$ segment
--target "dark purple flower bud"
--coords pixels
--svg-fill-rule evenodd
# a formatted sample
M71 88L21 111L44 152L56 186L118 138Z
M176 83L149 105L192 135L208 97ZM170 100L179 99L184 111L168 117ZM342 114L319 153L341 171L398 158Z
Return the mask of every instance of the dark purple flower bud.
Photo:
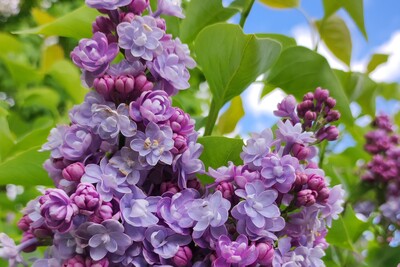
M98 93L104 97L104 99L108 100L112 99L110 97L114 89L115 82L113 77L109 75L104 75L104 76L97 78L94 81L94 85L93 83L94 88Z
M315 90L314 95L314 97L317 101L321 103L327 100L329 96L329 91L325 89L323 89L319 87Z
M128 5L128 10L138 15L142 14L142 13L149 5L149 0L132 0L132 3Z
M175 194L181 191L180 190L177 184L170 182L162 182L160 186L160 194L162 194L166 192L170 192L174 194Z
M89 221L97 223L100 223L104 221L105 220L114 218L113 217L114 213L112 205L110 202L103 202L101 205L95 212L91 217L90 215Z
M299 117L304 117L305 113L308 111L313 109L314 108L314 104L313 101L309 100L305 100L297 105L297 112Z
M65 267L86 267L85 263L85 259L80 255L75 255L74 257L69 259L65 260L62 266Z
M307 159L310 154L311 153L309 148L301 144L296 143L296 144L293 145L292 150L293 156L297 158L299 160L303 160Z
M92 25L92 31L93 33L100 32L104 33L107 36L108 42L109 43L117 42L118 41L117 37L114 35L115 27L116 27L112 20L106 17L102 16L98 16L95 21Z
M134 89L135 80L133 76L128 75L126 76L121 76L116 78L115 81L115 89L120 93L124 95L126 95L133 91Z
M202 192L204 188L200 181L196 178L192 179L187 181L187 188L191 188L196 190L200 192Z
M221 182L216 188L216 190L220 191L222 194L223 198L228 199L226 200L232 201L233 197L235 193L233 192L235 191L232 183L228 182Z
M24 232L23 235L21 242L22 243L24 243L36 237L35 236L32 232L27 231L29 232ZM36 250L38 244L36 243L33 244L24 248L22 251L26 253L30 253Z
M164 19L160 18L156 18L157 27L165 31L166 31L166 21Z
M326 117L326 121L329 122L333 122L339 120L339 119L341 115L339 111L334 110L330 110L327 115Z
M181 135L188 135L194 132L194 120L190 118L189 114L185 113L182 109L175 107L174 106L174 111L172 115L169 120L169 123L174 133L177 133Z
M174 266L181 267L189 266L191 265L192 253L191 249L187 246L182 246L184 247L179 247L179 249L178 251L172 259L172 262L176 265Z
M96 261L90 258L87 258L85 261L85 267L108 267L110 264L108 259L106 258L104 258L98 261Z
M148 81L146 76L143 74L141 74L135 78L135 89L141 92L147 91L151 91L153 89L154 85L152 82Z
M306 93L303 97L303 101L309 100L312 101L314 100L314 94L311 92Z
M308 189L304 189L297 193L297 203L295 203L299 206L310 206L316 203L316 198L317 194L315 191Z
M72 225L72 221L74 217L79 211L77 206L73 203L71 201L67 194L63 190L59 189L47 189L44 196L40 197L39 201L41 205L40 210L41 215L45 218L45 221L48 227L53 230L57 230L62 233L66 232L70 229Z
M271 266L273 258L274 258L274 252L273 245L272 245L268 243L258 243L256 246L256 248L258 252L258 258L256 262L262 266Z
M175 133L173 135L174 144L174 148L172 148L171 152L174 154L182 154L185 150L186 152L187 146L187 141L186 137L183 136Z
M304 119L308 121L315 121L317 117L317 113L309 110L309 111L306 112L304 116Z
M330 191L326 186L325 188L322 188L319 192L318 190L318 195L317 200L320 202L324 202L322 203L326 202L329 197Z
M28 231L32 222L32 221L29 217L28 215L24 215L18 222L17 225L20 230L24 232Z
M298 185L304 185L306 184L308 180L308 176L304 173L298 172L296 172L296 177L295 184Z
M381 114L377 116L376 117L373 121L372 124L373 127L385 130L389 132L392 132L393 130L393 125L391 120L389 116L385 114Z
M80 183L77 188L76 192L70 196L73 203L75 203L78 208L80 213L86 215L91 215L97 210L100 205L101 199L100 201L100 196L93 185L88 183Z
M324 128L319 129L316 135L317 139L320 141L326 140L331 141L337 140L337 139L339 135L339 131L337 127L332 125L329 126Z
M318 175L314 174L312 174L311 176L310 174L308 181L307 180L308 187L309 189L314 190L318 192L319 191L323 188L327 187L326 186L324 178Z
M81 162L77 162L70 165L63 169L62 174L63 178L69 181L72 181L79 182L81 178L85 172L85 167Z
M336 103L336 100L334 98L330 97L329 96L325 102L327 107L331 109L335 107Z

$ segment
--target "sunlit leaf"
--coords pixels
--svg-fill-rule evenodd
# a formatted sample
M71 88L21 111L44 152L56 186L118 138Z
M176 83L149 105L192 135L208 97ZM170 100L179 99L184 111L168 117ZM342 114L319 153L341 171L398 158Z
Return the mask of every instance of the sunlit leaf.
M299 47L290 47L284 50L276 63L269 72L267 79L267 82L272 86L278 87L289 93L301 98L306 93L310 91L314 91L316 87L321 87L329 89L331 96L337 99L337 107L342 115L342 121L350 125L354 123L349 106L349 102L343 88L330 67L326 59L317 53L304 47Z
M21 62L17 61L11 57L0 57L0 60L2 60L10 73L12 77L14 82L18 85L25 85L31 83L36 83L40 82L43 78L43 75L36 69L32 66L24 62Z
M220 134L224 134L233 132L234 131L239 120L244 116L245 112L243 108L243 105L242 100L240 96L235 96L232 100L228 109L223 113L219 119L218 124L218 129Z
M225 21L231 17L239 11L237 8L223 7L221 0L191 0L186 10L186 18L182 21L180 29L180 37L184 43L188 43L194 40L199 32L204 28L209 25L224 21Z
M280 8L278 9L287 8L294 8L299 6L299 4L300 0L261 0L259 1L270 7L275 8Z
M18 39L11 35L6 33L0 33L0 55L6 55L10 53L16 54L18 53L22 53L23 49L21 42Z
M350 32L344 20L337 16L333 15L328 18L321 20L317 21L316 24L320 34L321 38L330 50L336 57L350 67L351 56L352 50L352 42Z
M47 24L52 22L57 18L55 18L49 14L45 11L38 8L33 8L31 12L32 16L37 24L40 25L41 25Z
M56 44L52 45L45 48L42 54L41 65L41 70L45 73L46 73L50 70L54 63L63 59L64 57L64 53L63 49L60 45Z
M389 55L385 54L381 54L377 53L378 54L373 54L368 64L367 69L367 73L369 73L373 72L376 68L382 64L386 63L388 61Z
M256 36L258 37L265 38L269 38L274 40L280 43L282 47L282 50L294 46L296 46L296 40L293 38L285 35L269 33L257 33Z

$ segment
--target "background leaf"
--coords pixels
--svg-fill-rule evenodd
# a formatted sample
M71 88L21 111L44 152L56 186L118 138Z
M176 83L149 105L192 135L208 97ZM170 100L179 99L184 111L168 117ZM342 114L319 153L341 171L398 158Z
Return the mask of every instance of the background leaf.
M294 8L299 6L299 0L260 0L261 2L270 7L275 8Z
M224 134L233 132L234 131L239 120L244 116L245 112L243 108L243 105L242 100L240 96L235 96L232 100L228 109L223 113L219 119L218 124L218 130L220 134Z
M367 69L367 73L370 73L374 71L378 66L387 62L389 57L389 55L385 54L381 54L377 53L379 54L373 54L368 64Z

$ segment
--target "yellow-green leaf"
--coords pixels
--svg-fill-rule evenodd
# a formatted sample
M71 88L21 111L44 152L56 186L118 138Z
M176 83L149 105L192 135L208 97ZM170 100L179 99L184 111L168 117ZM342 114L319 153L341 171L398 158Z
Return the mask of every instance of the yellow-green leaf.
M261 2L270 7L275 8L283 9L286 8L294 8L299 6L299 1L301 0L260 0Z
M37 24L39 25L43 25L51 22L55 20L55 18L46 12L38 8L33 8L31 12L32 16Z
M46 47L43 51L42 56L41 66L41 70L45 73L47 73L55 63L63 59L64 59L64 53L63 48L59 45L57 44Z
M219 133L224 134L233 132L236 126L239 121L243 116L245 112L244 111L241 96L237 96L232 99L232 100L228 109L221 116L218 123L218 127Z
M352 44L350 32L345 22L338 16L333 15L323 19L316 22L321 38L330 50L336 57L347 65L350 66L352 48Z
M389 55L385 54L373 54L368 64L367 69L367 73L370 73L374 71L378 66L387 62L389 57Z

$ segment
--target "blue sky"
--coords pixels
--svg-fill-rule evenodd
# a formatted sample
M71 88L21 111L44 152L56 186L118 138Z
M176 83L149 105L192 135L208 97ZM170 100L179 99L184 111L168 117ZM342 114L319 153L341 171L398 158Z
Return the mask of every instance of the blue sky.
M365 23L368 36L367 42L345 11L339 11L339 15L346 21L351 33L353 46L351 70L360 72L364 70L372 54L378 52L390 54L389 62L377 68L372 74L372 78L378 81L393 82L400 82L400 1L394 0L379 1L375 0L364 0ZM294 37L300 45L311 47L311 33L306 19L298 10L290 9L283 10L271 9L256 1L249 15L244 29L246 33L256 33L260 32L285 34ZM262 86L252 85L242 96L246 113L245 117L240 121L235 132L243 134L261 130L267 127L271 127L275 122L272 112L284 94L280 91L275 91L261 102L258 100ZM322 0L301 0L301 8L313 19L322 18L323 14ZM348 70L346 66L340 62L322 45L318 51L326 57L332 68ZM388 106L384 101L378 100L378 110L399 110L398 102L392 102ZM237 22L238 18L233 19Z

